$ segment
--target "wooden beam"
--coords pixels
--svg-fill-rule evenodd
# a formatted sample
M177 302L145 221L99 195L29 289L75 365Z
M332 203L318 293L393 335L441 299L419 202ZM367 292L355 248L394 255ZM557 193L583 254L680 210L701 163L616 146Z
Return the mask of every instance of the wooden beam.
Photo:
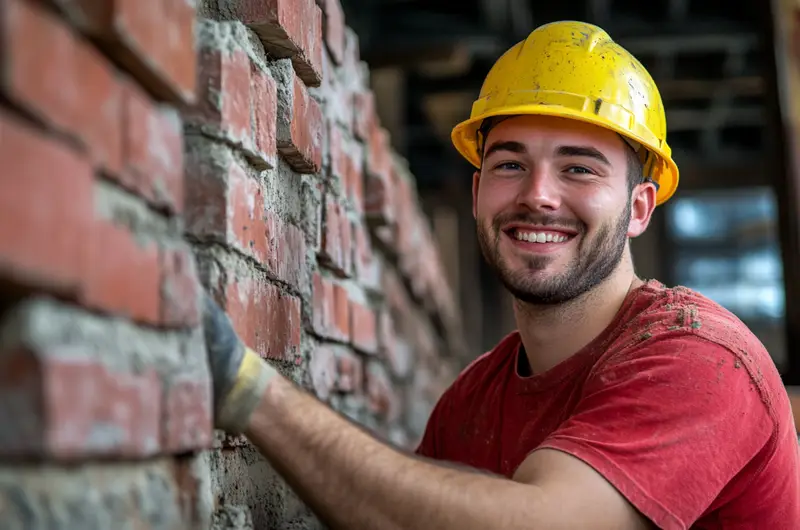
M734 97L741 96L747 97L760 96L764 94L764 81L762 77L756 76L746 76L715 80L689 79L667 79L655 80L663 99L670 100L709 99L722 90Z
M698 33L693 32L683 35L658 35L635 37L621 37L616 40L626 49L635 55L658 55L684 53L697 53L734 51L741 52L756 48L759 43L759 36L754 32L746 32Z
M773 0L764 7L769 6L764 22L767 41L773 41L769 49L774 51L774 60L768 62L768 87L771 96L768 100L772 111L769 115L772 133L767 145L770 150L768 160L773 163L768 167L775 175L780 216L780 231L786 294L787 368L783 374L786 385L800 385L800 276L795 272L800 270L800 56L796 43L800 41L800 25L796 15L797 9L795 0Z
M726 126L758 126L764 124L764 109L757 106L741 107L731 108L729 112L724 113L720 123L713 123L715 114L712 114L711 110L677 109L671 110L667 109L667 128L670 133L681 131L700 130L708 128L710 124L717 127Z
M680 153L676 153L675 157L680 173L680 178L678 192L717 189L745 188L772 185L771 176L764 168L761 158L757 153L737 157L734 153L721 154L712 161L706 158L694 157L682 157Z

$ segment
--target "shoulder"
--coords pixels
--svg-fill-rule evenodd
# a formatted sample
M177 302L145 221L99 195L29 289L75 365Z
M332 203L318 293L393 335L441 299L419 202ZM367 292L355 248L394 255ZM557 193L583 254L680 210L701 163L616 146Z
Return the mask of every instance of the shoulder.
M766 349L753 332L739 318L716 302L693 290L681 286L669 288L658 282L650 282L640 288L620 324L618 332L614 334L615 350L649 344L668 339L681 339L692 344L710 346L715 345L727 350L736 357L749 357L749 362L774 364Z
M772 408L783 392L783 384L774 362L765 347L750 329L738 318L724 307L695 291L684 287L667 287L657 282L649 282L639 290L624 322L598 365L632 376L632 372L621 367L643 371L642 376L681 382L679 387L692 380L693 388L702 393L728 399L728 403L749 403L756 408L766 405L769 415L774 417L780 413Z

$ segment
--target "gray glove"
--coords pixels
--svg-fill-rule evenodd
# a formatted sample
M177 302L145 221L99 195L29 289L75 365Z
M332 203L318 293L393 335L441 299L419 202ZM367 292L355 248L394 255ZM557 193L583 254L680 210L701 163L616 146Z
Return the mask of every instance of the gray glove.
M248 426L251 414L257 406L269 381L279 373L256 353L241 342L228 317L207 292L203 293L203 319L204 333L209 364L213 382L214 421L216 427L233 434L242 433Z

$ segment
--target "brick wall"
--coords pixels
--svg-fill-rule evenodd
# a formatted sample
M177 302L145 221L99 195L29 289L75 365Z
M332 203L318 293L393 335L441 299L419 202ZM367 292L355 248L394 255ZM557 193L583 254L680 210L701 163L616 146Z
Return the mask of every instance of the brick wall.
M135 528L313 528L313 518L245 439L225 437L211 427L209 375L199 326L198 292L204 284L226 309L246 342L313 394L393 443L410 448L416 443L433 404L464 358L459 323L429 226L417 200L414 182L377 118L366 65L359 60L357 37L345 24L339 0L106 0L0 1L0 184L0 475L0 526L62 529L119 528L122 519Z

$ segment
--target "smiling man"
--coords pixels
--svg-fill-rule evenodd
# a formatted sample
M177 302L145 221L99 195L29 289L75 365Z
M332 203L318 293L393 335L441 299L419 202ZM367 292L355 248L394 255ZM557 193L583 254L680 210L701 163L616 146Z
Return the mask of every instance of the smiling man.
M729 312L693 291L636 277L628 240L645 232L655 207L669 199L677 187L678 171L667 144L664 111L657 88L643 67L598 27L575 22L560 22L540 27L501 57L489 72L470 118L453 130L454 145L476 168L472 181L474 214L482 253L513 297L518 329L465 369L437 403L416 455L406 454L378 441L283 378L240 341L216 303L206 299L205 330L213 378L217 425L231 432L244 432L329 527L355 529L701 529L800 529L800 475L796 434L787 396L768 353L751 332Z

